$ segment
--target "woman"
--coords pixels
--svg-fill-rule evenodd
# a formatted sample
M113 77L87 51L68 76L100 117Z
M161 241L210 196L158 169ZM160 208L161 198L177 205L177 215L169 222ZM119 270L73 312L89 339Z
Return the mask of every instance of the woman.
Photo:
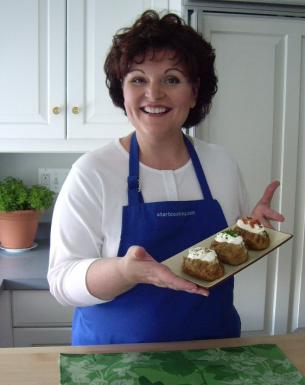
M235 223L237 218L248 213L246 193L236 164L222 148L183 135L182 129L198 124L209 111L212 98L218 88L214 68L214 53L212 47L178 17L170 14L160 18L154 11L146 11L131 28L122 30L114 37L113 45L104 64L110 95L115 105L124 110L135 131L127 136L80 158L74 165L57 200L52 223L50 261L48 277L51 291L60 303L77 306L73 320L72 341L74 345L116 343L150 342L232 337L240 336L240 319L233 305L233 278L226 281L209 292L190 282L176 276L160 262L224 228ZM253 215L267 225L269 220L283 220L282 216L269 208L271 199L278 183L274 182L267 189L263 197L253 211Z

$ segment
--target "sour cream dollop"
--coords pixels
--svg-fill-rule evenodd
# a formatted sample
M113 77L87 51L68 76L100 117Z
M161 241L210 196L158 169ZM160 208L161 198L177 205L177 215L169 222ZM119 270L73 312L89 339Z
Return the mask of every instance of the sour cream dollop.
M259 234L264 233L265 231L265 229L263 225L257 220L250 218L246 217L248 218L242 218L237 221L237 226L242 229L252 233Z
M236 245L242 245L243 243L243 238L239 235L238 234L233 232L234 231L227 232L223 231L225 232L221 232L216 235L215 240L217 242L222 243L224 242Z
M210 262L217 262L217 255L215 251L211 249L202 247L198 246L200 247L194 247L189 249L189 252L187 257L191 259L199 259L203 261Z

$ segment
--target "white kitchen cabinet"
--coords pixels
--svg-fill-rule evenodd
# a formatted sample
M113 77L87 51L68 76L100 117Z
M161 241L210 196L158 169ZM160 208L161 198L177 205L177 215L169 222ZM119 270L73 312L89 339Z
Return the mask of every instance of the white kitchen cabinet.
M67 151L82 152L98 147L111 139L124 135L132 129L122 111L112 105L105 83L103 63L112 41L112 36L118 29L129 25L145 10L150 8L158 10L172 8L177 9L180 2L163 0L114 0L110 2L97 0L13 0L0 0L0 43L1 47L0 82L0 152L63 152Z
M71 327L46 327L42 328L36 327L34 328L14 328L13 333L14 347L24 347L47 346L54 346L58 345L60 346L67 345L71 345Z
M235 303L241 315L243 332L247 334L256 333L283 333L305 326L304 320L305 298L301 291L305 281L304 268L304 177L301 173L304 168L304 64L305 20L300 19L246 15L216 14L197 11L197 27L216 49L216 67L219 81L218 88L211 112L203 124L196 128L196 135L208 141L224 145L238 161L249 193L252 208L262 194L266 185L273 179L280 179L282 184L274 199L274 208L285 214L286 222L277 228L283 231L296 234L294 238L275 252L236 276ZM294 204L296 196L298 207ZM302 144L297 144L300 137ZM299 311L303 308L303 316Z
M13 334L12 321L11 300L11 296L9 291L5 290L1 291L0 292L0 326L1 324L0 331L0 348L5 347L13 346Z
M0 293L0 317L1 321L0 338L0 347L16 346L14 347L27 346L64 345L71 344L71 326L72 322L73 308L60 305L47 290L13 290L11 291L5 290Z
M122 110L114 107L110 99L107 87L105 85L105 78L103 67L104 62L112 41L112 37L116 31L124 26L129 26L140 13L150 4L146 1L126 1L116 0L109 2L90 0L68 0L67 19L67 114L67 139L99 138L108 139L122 136L132 130ZM73 114L73 107L79 108L79 113Z
M1 320L0 337L0 347L19 346L31 346L60 345L71 344L71 325L73 310L71 307L65 307L57 303L48 291L44 290L12 290L14 291L3 290L0 294L0 315Z
M11 292L12 325L13 343L15 347L20 346L35 346L58 345L67 345L71 344L71 328L73 308L60 305L48 291L44 290L17 290Z
M60 327L71 326L73 310L74 308L60 305L52 295L47 290L16 290L12 292L12 303L13 327L51 327L49 326Z
M19 0L0 0L0 42L1 50L0 73L0 139L65 138L65 133L65 21L66 17L65 0L29 0L25 1ZM55 106L60 110L60 114L55 114L51 111Z

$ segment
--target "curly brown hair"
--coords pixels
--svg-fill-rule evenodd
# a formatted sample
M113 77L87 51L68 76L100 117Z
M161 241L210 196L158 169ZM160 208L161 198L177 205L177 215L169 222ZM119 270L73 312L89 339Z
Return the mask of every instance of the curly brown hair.
M214 67L215 57L214 49L202 36L184 22L180 17L175 14L169 13L162 17L156 12L152 10L147 10L140 16L130 28L124 28L120 30L114 35L112 46L105 60L104 69L106 76L106 84L109 90L110 97L115 105L123 109L126 113L124 105L124 99L122 87L122 82L129 70L130 66L137 56L138 63L138 57L142 58L140 62L145 61L145 56L148 51L156 52L165 49L172 50L175 54L175 58L184 65L191 83L198 86L198 92L197 101L195 107L191 109L183 127L188 128L197 124L202 121L211 108L211 101L217 90L217 78Z

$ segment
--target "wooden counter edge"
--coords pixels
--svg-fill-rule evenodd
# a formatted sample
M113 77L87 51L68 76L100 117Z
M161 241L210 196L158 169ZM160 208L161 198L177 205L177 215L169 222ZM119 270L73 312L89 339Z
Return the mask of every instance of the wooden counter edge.
M169 351L176 350L199 349L204 349L222 347L230 347L254 344L276 344L280 347L287 347L291 346L293 342L297 344L303 343L305 346L305 332L301 332L291 333L283 335L269 336L256 336L224 339L204 340L173 342L146 343L128 344L94 345L96 346L57 346L33 347L0 348L0 354L22 354L55 353L69 353L73 354L96 353L100 354L107 353L135 352L154 351Z

